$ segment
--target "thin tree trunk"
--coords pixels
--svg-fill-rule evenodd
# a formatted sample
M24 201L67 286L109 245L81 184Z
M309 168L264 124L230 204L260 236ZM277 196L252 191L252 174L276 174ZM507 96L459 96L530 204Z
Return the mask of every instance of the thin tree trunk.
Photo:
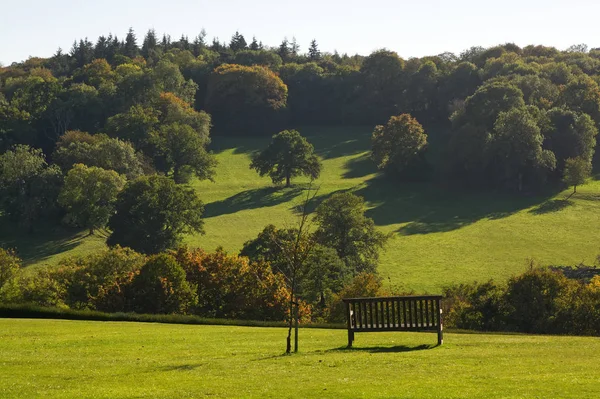
M287 174L286 177L286 186L284 187L290 187L291 183L291 178L289 174Z
M298 334L299 314L299 305L297 302L296 305L295 318L294 323L295 321L294 338L294 353L298 352Z
M574 185L574 189L573 193L576 193L577 185Z
M286 354L290 354L291 352L291 338L293 326L294 310L293 312L294 300L294 293L293 282L292 284L292 288L290 297L289 310L289 317L288 334L286 340Z

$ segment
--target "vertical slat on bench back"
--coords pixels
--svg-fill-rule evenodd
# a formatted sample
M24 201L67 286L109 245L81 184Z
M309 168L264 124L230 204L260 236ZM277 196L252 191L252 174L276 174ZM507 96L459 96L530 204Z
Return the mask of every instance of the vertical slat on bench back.
M430 303L431 325L432 327L437 325L436 324L435 309L435 305L436 301L435 300L431 300Z
M387 327L389 328L391 327L390 312L390 301L388 300L386 300L386 304L387 322Z

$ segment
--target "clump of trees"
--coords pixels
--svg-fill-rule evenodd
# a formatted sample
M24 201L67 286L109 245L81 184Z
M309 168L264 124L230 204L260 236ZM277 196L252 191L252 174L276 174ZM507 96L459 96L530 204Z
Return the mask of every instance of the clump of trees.
M275 274L266 262L249 262L247 258L230 255L221 250L212 253L184 248L147 256L126 248L117 246L83 257L72 257L61 261L57 268L24 273L21 262L12 252L0 249L0 303L25 303L76 309L90 309L108 312L128 312L162 314L192 314L209 317L280 321L286 317L288 292L280 274ZM310 307L305 307L305 315L310 320Z
M446 325L466 329L488 331L514 331L530 333L596 335L600 332L600 278L597 276L588 281L569 279L561 271L544 268L532 262L529 270L522 274L510 278L506 284L501 284L491 281L484 283L463 284L451 286L444 289L444 312Z
M266 226L256 238L245 243L240 253L251 260L268 262L274 270L286 277L286 281L294 287L294 294L315 307L315 313L327 318L327 309L335 294L339 293L352 278L361 273L376 274L380 251L384 246L389 236L377 231L372 220L364 215L365 208L363 199L351 193L340 193L332 196L319 205L313 218L306 213L302 214L299 225L291 228L278 228L273 225ZM302 208L306 212L312 198L308 197Z
M447 53L405 60L391 50L378 50L366 56L322 52L315 39L303 54L297 42L284 39L279 46L264 46L258 39L248 40L238 31L226 42L207 40L206 31L191 39L171 40L167 34L161 38L151 29L139 43L133 30L122 41L113 35L102 36L95 42L77 40L69 52L58 51L51 59L34 58L0 69L0 152L21 144L40 149L66 173L75 163L115 170L131 179L154 170L184 184L192 178L213 179L215 162L208 150L210 123L219 134L242 135L269 135L293 125L376 125L373 140L373 159L384 171L410 179L439 177L457 184L525 192L562 181L566 160L580 158L592 163L600 117L600 51L579 45L563 51L551 47L527 46L522 48L510 43L489 48L473 47L459 54ZM72 142L60 139L66 132L79 130L99 137ZM427 132L418 134L420 124ZM97 134L107 134L111 141Z

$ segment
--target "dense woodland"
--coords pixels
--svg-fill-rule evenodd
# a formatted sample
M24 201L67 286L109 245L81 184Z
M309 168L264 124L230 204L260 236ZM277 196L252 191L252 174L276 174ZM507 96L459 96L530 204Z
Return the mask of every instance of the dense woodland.
M195 313L229 317L278 319L293 312L284 302L300 295L309 315L311 305L319 316L335 320L335 300L344 293L377 295L382 284L375 277L379 251L387 240L364 215L364 200L351 194L332 197L317 208L314 232L270 226L242 249L243 258L178 249L183 234L203 232L202 203L187 184L192 178L213 180L216 161L210 151L211 135L274 135L270 146L252 158L251 168L288 187L296 175L318 178L322 167L309 142L296 131L284 129L304 125L372 126L372 160L389 178L389 185L406 180L444 179L462 187L511 191L518 195L566 183L576 188L591 174L600 119L600 50L578 45L563 51L550 47L506 44L490 48L473 47L458 55L449 53L405 60L385 48L366 56L321 52L315 39L304 52L294 39L272 48L236 32L228 43L207 42L205 31L191 40L184 36L177 41L149 30L140 40L131 29L123 41L114 35L76 41L68 54L59 49L51 59L33 58L0 69L0 211L4 220L10 220L33 232L40 219L94 230L109 227L111 252L69 263L51 276L5 278L4 299L104 310ZM223 312L226 301L202 305L202 300L213 301L229 282L200 280L196 273L207 273L209 266L228 269L224 276L263 272L270 284L259 294L248 290L243 298L265 298L263 302L245 311L235 305ZM102 257L123 256L122 270L105 271ZM160 291L161 303L142 309L149 286ZM24 297L37 289L57 294L48 302ZM173 305L168 292L186 296ZM118 304L97 305L104 295ZM83 288L82 275L96 279ZM105 284L96 280L105 280L104 271L114 277ZM19 260L10 260L11 277ZM120 250L119 245L147 255Z

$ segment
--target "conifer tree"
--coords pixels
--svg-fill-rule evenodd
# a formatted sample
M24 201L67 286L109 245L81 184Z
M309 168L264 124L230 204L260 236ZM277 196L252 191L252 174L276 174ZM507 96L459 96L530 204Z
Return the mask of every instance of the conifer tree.
M200 55L200 53L206 46L205 37L206 39L206 32L203 28L200 33L196 37L193 42L192 47L192 51L195 57L196 56Z
M284 38L277 51L277 53L282 59L285 62L289 59L291 51L289 42L287 38Z
M249 50L258 51L259 49L259 45L255 36L254 36L252 41L249 47L251 49Z
M168 51L170 49L171 45L171 39L169 35L163 34L163 37L161 42L161 46L164 52Z
M150 29L147 33L144 39L141 52L144 58L148 58L152 52L156 50L157 44L157 39L156 34L154 29Z
M132 28L130 27L126 37L124 46L123 51L123 55L132 58L136 58L139 54L139 49L137 45L137 41L136 36Z
M229 46L232 51L236 52L244 49L247 47L247 43L243 35L236 31L234 35L233 35Z
M94 58L97 59L108 59L108 42L106 37L101 35L98 39L94 49Z
M316 61L320 59L321 57L321 53L319 49L318 50L318 45L316 39L312 39L308 52L309 59L312 61Z
M300 47L295 37L292 38L291 47L291 55L295 57L296 56L298 55L300 48Z

